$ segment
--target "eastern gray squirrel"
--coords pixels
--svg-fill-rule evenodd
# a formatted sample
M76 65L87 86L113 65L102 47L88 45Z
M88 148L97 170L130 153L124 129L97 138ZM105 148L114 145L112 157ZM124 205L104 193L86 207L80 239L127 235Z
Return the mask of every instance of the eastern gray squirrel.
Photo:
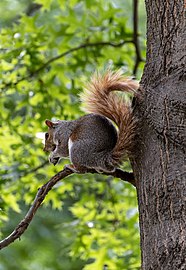
M138 87L138 82L130 78L123 76L121 70L115 72L108 70L103 74L95 73L91 79L81 96L82 105L85 111L89 113L76 120L69 121L59 120L55 122L48 120L44 121L49 128L48 131L45 135L45 144L44 151L50 152L49 161L55 165L56 165L61 157L69 157L72 164L66 166L75 172L83 173L90 169L94 169L99 172L106 172L104 173L114 172L117 167L126 157L131 151L135 133L135 120L132 111L130 102L126 102L125 98L112 91L118 91L127 92L135 94ZM112 121L118 126L118 132L117 130L111 121Z

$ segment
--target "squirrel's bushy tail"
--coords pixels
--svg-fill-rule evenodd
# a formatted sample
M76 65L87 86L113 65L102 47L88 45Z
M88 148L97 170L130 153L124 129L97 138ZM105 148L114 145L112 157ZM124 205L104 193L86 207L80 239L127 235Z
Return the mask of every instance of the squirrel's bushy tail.
M115 72L108 70L103 74L95 73L91 80L87 85L85 89L83 94L81 96L83 110L87 112L99 114L104 116L115 122L118 127L118 139L112 153L113 164L118 165L125 158L126 154L130 154L133 144L133 140L135 132L135 121L133 117L131 106L130 102L127 102L124 97L115 93L111 91L119 91L131 93L135 94L139 86L137 81L136 81L131 78L123 76L122 71L120 70Z

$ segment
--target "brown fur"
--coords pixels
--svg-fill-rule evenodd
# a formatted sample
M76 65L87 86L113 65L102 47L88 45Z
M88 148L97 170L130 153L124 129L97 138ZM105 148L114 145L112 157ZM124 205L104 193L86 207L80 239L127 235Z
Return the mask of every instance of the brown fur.
M114 72L107 70L104 75L97 73L94 75L81 96L84 111L90 113L94 113L102 115L106 117L115 122L118 127L118 139L116 145L113 150L112 155L113 160L113 164L118 165L126 156L126 154L130 154L132 149L134 136L135 132L135 121L133 116L130 102L128 102L122 97L111 91L120 91L135 94L139 86L137 81L135 81L131 78L123 76L121 70Z
M70 137L71 141L73 142L77 140L78 140L82 133L84 129L82 125L78 125L73 131Z

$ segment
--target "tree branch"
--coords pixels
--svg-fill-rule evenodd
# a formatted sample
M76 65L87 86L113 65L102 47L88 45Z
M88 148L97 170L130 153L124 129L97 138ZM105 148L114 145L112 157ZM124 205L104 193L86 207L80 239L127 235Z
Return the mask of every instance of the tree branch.
M10 235L0 242L0 249L1 249L7 246L21 236L27 228L32 220L37 210L40 206L47 194L58 181L64 178L73 173L72 171L66 168L65 169L61 171L55 175L45 184L40 188L39 189L37 193L33 203L26 215L14 230Z
M48 193L57 182L74 173L70 169L65 167L64 169L55 175L45 184L40 188L39 189L36 195L33 203L26 215L17 226L11 234L1 241L0 242L0 250L12 243L21 236L28 227L32 220L37 210L40 206ZM129 173L121 170L122 169L115 169L117 170L113 173L109 174L110 173L103 173L106 175L111 175L119 178L130 183L135 186L135 183L133 173ZM91 170L87 172L94 173L98 173L94 170Z
M36 167L31 169L27 171L21 171L20 174L21 177L25 176L29 174L37 172L38 170L44 167L48 164L49 164L48 160L45 160L45 161Z
M65 52L58 55L52 58L47 61L37 69L35 71L31 72L26 76L17 80L16 82L12 83L11 82L4 85L4 89L13 85L14 86L15 86L24 80L26 80L38 75L38 73L48 66L53 62L64 57L69 54L82 49L90 47L103 46L120 47L127 43L133 43L133 40L130 40L126 41L121 41L120 43L108 42L100 41L102 42L89 43L85 43L78 46L70 49Z
M126 181L133 185L135 187L136 187L136 183L135 181L134 174L129 172L124 171L120 169L116 169L115 172L109 174L103 173L106 175L110 175L114 177L119 178L124 181Z
M133 70L133 74L136 75L137 71L139 65L143 60L141 56L139 41L138 34L139 36L138 31L138 0L133 0L133 42L135 47L136 55L135 65Z
M51 63L71 53L75 51L77 51L84 48L90 47L103 46L120 47L124 45L126 43L130 43L134 41L123 41L119 43L107 42L102 42L88 43L82 44L67 51L54 57L50 59L34 72L34 74L36 74L42 70L46 67Z

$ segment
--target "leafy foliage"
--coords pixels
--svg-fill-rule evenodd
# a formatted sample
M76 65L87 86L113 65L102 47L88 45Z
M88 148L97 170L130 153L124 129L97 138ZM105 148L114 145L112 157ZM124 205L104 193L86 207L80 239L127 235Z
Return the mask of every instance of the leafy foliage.
M106 1L81 1L73 0L69 1L37 0L36 3L43 5L31 15L21 14L19 23L13 23L11 27L5 27L1 29L0 60L0 85L1 89L0 114L0 160L1 164L0 175L0 224L2 228L2 236L7 234L16 224L18 215L19 221L26 211L27 205L31 204L38 188L64 166L65 161L54 168L46 162L48 157L42 150L42 144L39 134L46 131L44 119L74 119L82 115L78 96L84 85L95 69L102 69L111 64L114 68L123 67L128 74L132 74L135 58L135 48L133 42L133 34L131 21L127 19L125 7L130 7L129 1L112 0ZM116 179L99 175L90 176L86 175L80 176L74 175L59 184L48 195L45 201L45 207L37 215L28 231L24 236L21 242L17 242L10 246L1 253L0 270L5 266L16 269L83 269L87 270L96 269L139 269L139 237L136 195L134 188ZM10 256L16 256L17 266L11 266ZM130 170L129 164L125 163L123 168ZM142 63L138 70L139 77L143 67ZM141 47L144 51L144 42L142 38Z

